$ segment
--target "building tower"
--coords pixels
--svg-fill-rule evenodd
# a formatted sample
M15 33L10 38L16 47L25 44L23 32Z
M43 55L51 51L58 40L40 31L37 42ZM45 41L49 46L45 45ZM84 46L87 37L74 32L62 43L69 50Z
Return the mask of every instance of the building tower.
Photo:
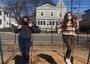
M58 2L56 6L58 8L60 12L60 16L62 19L67 11L66 5L65 4L63 0L58 0Z

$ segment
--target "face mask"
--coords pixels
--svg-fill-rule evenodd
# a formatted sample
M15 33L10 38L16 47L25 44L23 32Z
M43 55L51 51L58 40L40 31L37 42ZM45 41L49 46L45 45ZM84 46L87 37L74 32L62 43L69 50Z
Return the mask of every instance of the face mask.
M23 22L24 25L28 25L28 22Z
M71 20L72 18L72 16L69 16L68 19Z

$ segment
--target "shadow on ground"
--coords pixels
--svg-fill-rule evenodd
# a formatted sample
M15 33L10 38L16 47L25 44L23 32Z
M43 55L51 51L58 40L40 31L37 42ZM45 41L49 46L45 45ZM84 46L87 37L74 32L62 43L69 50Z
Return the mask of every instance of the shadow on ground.
M55 60L54 60L52 56L44 54L39 54L38 56L42 58L43 59L45 59L48 63L53 64L57 64Z
M15 64L22 64L22 56L18 55L16 55L13 59L15 60Z

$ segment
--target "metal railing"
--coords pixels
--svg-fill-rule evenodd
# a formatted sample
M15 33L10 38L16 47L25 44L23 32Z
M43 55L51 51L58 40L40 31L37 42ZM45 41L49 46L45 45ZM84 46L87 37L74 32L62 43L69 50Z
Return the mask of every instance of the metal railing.
M51 46L54 50L54 44L63 44L62 38L61 34L53 33L54 32L50 33L46 34L48 33L42 33L32 34L33 41L32 39L33 43L34 44L42 44L44 45L48 44L46 45L51 45ZM5 51L5 50L2 50L2 48L4 45L3 44L15 44L16 43L17 44L16 47L18 46L18 39L17 41L18 37L16 36L19 36L13 33L10 33L8 34L12 36L8 36L7 33L5 36L5 33L1 35L0 43L1 55L2 63L4 63L3 54ZM78 41L79 45L78 43L78 46L82 46L83 44L84 47L82 48L86 47L90 47L88 45L90 44L89 37L90 39L90 34L79 34ZM14 49L11 48L13 47L8 47L10 48L6 50L8 51L12 53L15 53L13 52L17 53L19 51L20 52L18 48L14 50ZM14 37L13 40L8 40L7 42L7 35L9 39L9 37ZM75 38L75 39L77 45L77 35ZM4 41L1 40L2 38L3 40ZM5 38L5 39L4 40L4 38ZM12 43L9 43L10 42ZM6 46L7 46L8 45L6 45ZM38 46L39 45L37 45L37 46ZM81 47L79 47L79 48L80 48ZM89 58L90 58L90 57L89 56ZM87 61L88 63L88 60Z

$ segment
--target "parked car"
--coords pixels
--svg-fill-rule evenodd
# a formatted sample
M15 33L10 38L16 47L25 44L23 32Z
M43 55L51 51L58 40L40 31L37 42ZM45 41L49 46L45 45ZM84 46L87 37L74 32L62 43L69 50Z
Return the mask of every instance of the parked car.
M32 32L35 33L40 33L41 31L39 27L35 25L33 25L32 28Z

